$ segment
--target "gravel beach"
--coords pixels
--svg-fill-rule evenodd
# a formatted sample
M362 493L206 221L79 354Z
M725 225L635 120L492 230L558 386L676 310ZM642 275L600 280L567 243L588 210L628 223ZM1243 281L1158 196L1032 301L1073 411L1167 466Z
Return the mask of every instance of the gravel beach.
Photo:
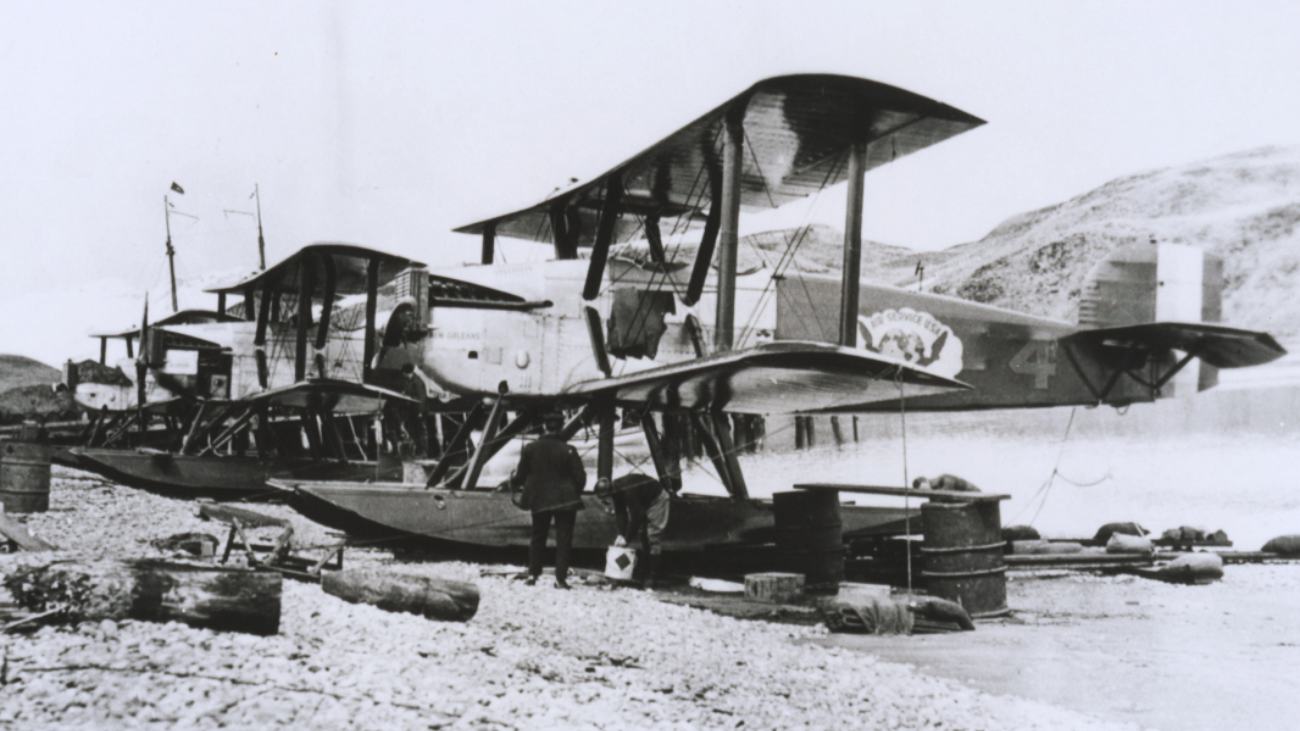
M310 584L285 581L280 635L263 637L136 621L88 623L2 637L5 668L0 680L0 723L17 728L96 727L533 728L1114 728L1099 719L1032 700L991 694L850 649L817 646L824 629L739 620L658 601L652 593L579 585L571 593L480 574L482 566L464 563L399 563L383 549L355 549L346 554L349 565L393 564L401 570L477 582L483 596L478 614L469 623L443 623L346 603ZM110 485L84 474L55 468L51 511L27 518L28 529L65 549L61 555L127 557L158 555L148 541L184 531L204 531L224 538L223 526L197 519L195 504ZM262 511L292 519L298 539L308 544L330 542L331 535L282 506L257 506ZM0 555L5 570L35 559L32 554ZM269 539L277 529L258 529L257 535Z

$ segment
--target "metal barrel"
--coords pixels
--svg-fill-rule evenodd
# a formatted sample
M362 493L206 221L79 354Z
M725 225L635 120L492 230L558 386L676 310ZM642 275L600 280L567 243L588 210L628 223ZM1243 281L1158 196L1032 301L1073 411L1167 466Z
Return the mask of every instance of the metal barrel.
M921 575L931 593L959 603L975 618L999 616L1007 613L1005 543L1001 537L999 504L995 501L961 502L943 502L929 501L921 506L925 538L920 550L923 558Z
M786 557L786 569L805 575L805 592L834 595L844 577L845 567L845 555L838 493L833 491L801 491L774 493L773 502L776 543Z
M49 509L51 447L47 445L18 442L4 442L0 447L0 499L6 512L21 513L43 512Z

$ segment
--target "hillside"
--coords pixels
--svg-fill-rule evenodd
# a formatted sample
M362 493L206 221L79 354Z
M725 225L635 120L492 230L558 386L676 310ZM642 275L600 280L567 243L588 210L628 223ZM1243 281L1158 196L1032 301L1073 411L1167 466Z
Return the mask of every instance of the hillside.
M1155 240L1196 245L1225 258L1224 322L1269 331L1286 341L1300 337L1300 235L1300 148L1265 147L1174 167L1153 170L1119 178L1064 202L1009 218L980 240L936 252L913 252L901 247L864 244L863 277L911 286L916 259L925 261L925 289L1037 314L1073 320L1083 281L1093 266L1120 245ZM839 232L822 226L800 251L799 260L838 270ZM752 237L779 249L787 232L775 231Z
M19 387L39 385L49 385L61 380L61 371L28 357L17 355L0 355L0 393Z

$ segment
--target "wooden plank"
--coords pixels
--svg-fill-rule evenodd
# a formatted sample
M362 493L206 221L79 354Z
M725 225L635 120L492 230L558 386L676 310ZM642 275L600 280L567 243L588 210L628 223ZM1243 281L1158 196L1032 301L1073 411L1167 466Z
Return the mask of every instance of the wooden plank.
M794 489L811 490L830 490L834 491L927 499L934 498L946 498L970 501L997 501L1010 499L1010 495L1006 494L944 490L919 489L840 483L802 483L793 485Z
M1276 553L1259 551L1216 550L1212 552L1220 556L1226 564L1277 562L1300 562L1300 557L1287 557Z
M1026 555L1006 554L1004 559L1008 567L1014 569L1069 568L1075 567L1094 568L1101 568L1125 566L1142 566L1154 564L1154 558L1150 556L1130 554L1090 554L1075 553L1071 554L1036 554Z
M290 524L287 520L246 509L212 503L202 503L199 508L199 517L203 519L209 519L230 524L236 521L243 526L257 527L270 526L285 527Z
M0 537L12 542L22 550L36 552L58 550L55 546L33 535L20 523L0 512Z

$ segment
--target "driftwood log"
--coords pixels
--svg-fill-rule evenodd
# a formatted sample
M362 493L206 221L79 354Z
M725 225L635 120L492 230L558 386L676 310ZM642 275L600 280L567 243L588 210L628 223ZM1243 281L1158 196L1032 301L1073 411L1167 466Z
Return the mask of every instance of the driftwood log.
M0 542L11 542L20 549L26 551L46 551L55 550L55 546L33 535L20 523L0 512Z
M385 610L418 614L429 618L450 621L467 621L476 614L480 598L477 586L473 583L441 579L432 577L392 573L366 569L351 569L322 574L321 583L324 592L351 602L371 604Z
M281 610L281 578L278 574L151 559L128 560L62 561L16 569L4 578L4 584L19 605L37 613L60 607L65 622L132 619L163 622L178 621L195 627L268 635L278 633Z

